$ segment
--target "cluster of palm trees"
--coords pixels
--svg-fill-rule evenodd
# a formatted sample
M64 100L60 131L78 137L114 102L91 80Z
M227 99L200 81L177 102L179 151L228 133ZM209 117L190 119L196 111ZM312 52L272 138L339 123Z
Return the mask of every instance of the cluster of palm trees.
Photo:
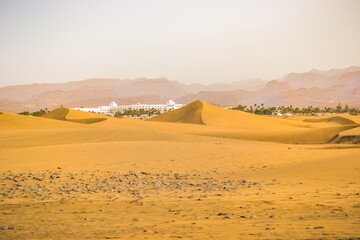
M263 103L259 105L255 104L253 106L239 105L231 109L235 110L239 110L251 113L263 115L271 115L274 113L288 114L286 113L301 115L305 115L328 114L346 114L355 115L360 114L360 109L356 108L350 108L346 104L344 109L340 103L335 107L325 107L323 108L311 106L304 108L293 107L292 105L288 106L271 107L265 108Z
M238 105L238 106L231 109L235 110L239 110L243 111L260 115L272 115L275 110L276 112L276 108L275 107L271 108L265 108L263 103L259 105L255 104L254 103L254 107L252 106L248 107L245 105Z
M160 111L154 108L153 108L149 110L141 109L128 109L123 112L119 112L119 111L114 114L114 117L121 117L125 116L138 117L143 116L145 115L149 117L155 115L159 115L160 113Z
M46 108L45 109L41 109L38 111L32 112L26 111L18 113L20 115L29 115L33 116L40 117L44 115L50 111Z

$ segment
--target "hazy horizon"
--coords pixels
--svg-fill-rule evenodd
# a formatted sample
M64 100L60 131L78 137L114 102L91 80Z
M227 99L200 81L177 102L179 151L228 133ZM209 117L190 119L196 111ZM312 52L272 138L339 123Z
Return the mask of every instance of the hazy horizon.
M60 1L46 0L8 1L0 1L0 86L40 83L53 83L75 81L93 78L112 78L127 79L164 77L187 84L198 83L207 85L220 82L230 82L248 79L257 79L268 80L277 79L290 72L306 72L313 69L326 70L360 65L360 1L348 0L286 1L282 0L232 1L171 1Z
M360 66L358 66L352 65L354 66L350 66L343 68L321 69L316 69L314 68L304 72L289 72L282 75L282 77L276 78L270 79L252 78L248 78L231 81L208 82L203 83L195 82L186 82L179 80L170 79L165 76L155 77L150 78L148 77L125 78L109 77L94 77L83 79L66 81L62 81L54 82L56 81L48 82L38 82L28 83L20 84L22 83L17 84L3 85L5 86L0 85L0 89L2 87L15 86L22 85L43 84L57 84L74 82L90 80L95 79L100 79L105 80L110 79L127 80L148 79L162 79L160 78L166 79L170 81L176 81L187 85L196 84L201 84L207 86L219 84L230 84L238 82L248 82L253 80L256 81L263 81L268 82L274 80L282 81L282 78L288 74L293 73L299 73L299 74L307 72L316 71L325 72L327 71L341 69L339 70L346 69L352 67L360 67Z

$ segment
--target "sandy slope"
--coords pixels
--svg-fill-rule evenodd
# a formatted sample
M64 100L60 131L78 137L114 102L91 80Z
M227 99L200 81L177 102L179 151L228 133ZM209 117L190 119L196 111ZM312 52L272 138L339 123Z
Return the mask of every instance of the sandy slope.
M45 118L74 122L86 124L90 124L98 122L104 121L108 118L106 117L100 117L100 116L96 114L83 112L79 111L76 111L64 108L58 108L48 113L43 116Z
M49 119L39 118L31 116L27 116L10 113L5 113L0 115L0 129L3 130L29 130L52 129L58 129L75 128L79 128L78 124L64 123L65 122L56 121Z
M332 142L335 143L351 143L360 144L360 127L356 127L358 128L354 128L341 132L333 138Z
M0 198L0 239L127 239L135 237L139 239L171 239L175 238L196 239L344 239L360 237L360 147L354 144L323 144L332 137L358 134L357 124L347 121L328 121L308 122L270 118L220 108L198 101L183 109L167 113L150 121L144 121L125 118L120 119L62 109L48 114L46 119L5 113L0 116ZM357 117L350 117L351 121L358 123ZM107 119L93 122L87 119Z

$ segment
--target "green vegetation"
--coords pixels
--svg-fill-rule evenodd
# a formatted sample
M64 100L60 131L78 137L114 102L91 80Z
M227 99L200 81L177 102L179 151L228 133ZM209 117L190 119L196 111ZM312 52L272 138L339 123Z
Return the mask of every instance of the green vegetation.
M285 114L289 113L296 115L311 115L334 114L345 114L356 115L360 114L360 108L350 108L346 104L344 109L340 103L335 107L326 107L322 108L310 106L305 108L301 109L297 107L295 108L291 105L287 107L283 106L277 107L273 107L265 108L263 103L260 106L254 103L254 106L246 107L248 106L239 105L231 109L235 110L239 110L260 115L270 115L278 113Z
M261 106L259 106L256 104L255 103L253 108L253 106L247 107L248 106L238 105L238 106L231 109L235 110L239 110L243 111L260 115L272 115L276 110L276 108L264 108L264 104L261 104Z
M159 115L160 113L159 111L153 108L149 110L141 109L137 110L129 109L125 110L123 113L119 112L119 111L114 114L114 117L121 117L125 116L138 117L145 115L150 116L148 117L155 115Z
M46 107L44 111L44 109L40 109L39 111L32 112L26 111L18 113L20 115L29 115L33 116L40 117L44 115L49 112L49 111Z

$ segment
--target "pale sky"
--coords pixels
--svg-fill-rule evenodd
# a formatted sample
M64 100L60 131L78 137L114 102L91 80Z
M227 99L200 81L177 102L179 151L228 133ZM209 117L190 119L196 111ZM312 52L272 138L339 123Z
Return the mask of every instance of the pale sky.
M316 68L320 70L360 65L360 0L220 0L216 1L206 0L104 0L0 0L0 86L22 84L64 82L98 77L109 78L146 78L165 77L185 83L201 83L206 84L235 81L250 78L260 78L266 80L277 79L290 72L304 72Z

